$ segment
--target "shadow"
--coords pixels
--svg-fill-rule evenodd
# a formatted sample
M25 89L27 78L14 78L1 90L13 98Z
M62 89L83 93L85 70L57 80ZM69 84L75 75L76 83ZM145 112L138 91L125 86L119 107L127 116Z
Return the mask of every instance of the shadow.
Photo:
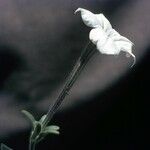
M2 45L0 45L0 89L2 89L6 80L11 76L11 74L17 70L20 70L22 66L22 60L20 58L19 54L16 53L14 49L14 48L8 46Z

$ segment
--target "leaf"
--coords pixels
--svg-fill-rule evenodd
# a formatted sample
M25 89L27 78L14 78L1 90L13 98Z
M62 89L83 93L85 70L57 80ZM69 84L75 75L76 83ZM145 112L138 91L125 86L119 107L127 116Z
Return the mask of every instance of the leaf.
M47 126L43 132L42 130L42 133L49 134L60 134L59 129L61 128L59 126L51 125L52 126Z
M46 115L43 115L39 121L41 124L43 122L46 117Z
M2 143L1 143L1 150L13 150L4 144Z
M22 113L29 119L33 126L34 128L36 120L35 119L32 114L25 110L22 110Z

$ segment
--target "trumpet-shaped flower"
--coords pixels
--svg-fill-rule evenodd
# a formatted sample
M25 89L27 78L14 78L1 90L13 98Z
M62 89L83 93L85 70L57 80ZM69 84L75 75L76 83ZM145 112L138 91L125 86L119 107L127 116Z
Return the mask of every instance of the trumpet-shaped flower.
M135 59L134 60L132 67L135 64L136 58L134 54L132 53L132 49L133 43L125 37L120 35L118 32L113 29L110 23L106 17L102 14L94 14L88 10L82 8L78 8L74 13L81 12L81 17L86 26L93 28L92 29L89 34L89 38L92 42L92 43L96 45L96 47L102 54L113 55L117 55L122 51L126 52L127 55L125 56L131 56Z

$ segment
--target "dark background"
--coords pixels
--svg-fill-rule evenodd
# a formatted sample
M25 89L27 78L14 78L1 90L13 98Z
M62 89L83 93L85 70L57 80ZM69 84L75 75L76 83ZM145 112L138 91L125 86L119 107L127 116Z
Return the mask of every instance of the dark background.
M0 73L0 142L4 143L14 149L28 149L28 139L30 130L29 124L21 114L20 110L25 109L30 111L35 115L37 119L47 110L50 102L49 97L55 100L67 76L85 44L87 40L89 29L85 27L80 18L80 15L74 16L73 12L76 8L81 7L86 8L96 13L104 13L112 23L114 28L119 31L132 40L135 45L133 53L137 56L137 64L132 68L130 68L132 60L125 58L124 53L117 57L98 54L90 61L71 91L60 110L53 119L52 124L60 125L60 136L53 135L49 136L42 142L38 145L37 149L51 149L55 150L62 149L66 150L77 149L112 150L110 149L127 150L141 149L144 150L150 149L149 138L149 105L149 57L150 21L149 13L150 3L148 0L128 0L124 1L120 0L93 0L77 1L73 2L68 0L60 1L33 1L26 0L18 1L0 0Z

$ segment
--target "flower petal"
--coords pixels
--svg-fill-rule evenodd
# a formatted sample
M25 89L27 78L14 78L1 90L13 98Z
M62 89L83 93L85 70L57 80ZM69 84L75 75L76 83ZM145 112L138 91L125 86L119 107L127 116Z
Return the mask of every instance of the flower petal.
M120 50L126 52L131 53L132 51L132 49L133 43L129 41L121 40L121 39L117 41L115 41L115 43Z
M106 41L107 40L107 36L105 32L103 31L101 27L97 28L95 28L91 30L89 34L89 39L93 42L91 43L95 44L99 41L101 41L102 46Z
M107 35L114 40L118 40L118 37L120 41L120 36L121 36L117 31L112 28L112 30L111 28L108 32L107 30Z
M114 40L115 41L125 41L133 44L130 40L125 37L120 35L116 30L112 29L108 32L108 36Z
M81 12L81 17L83 21L85 24L86 25L89 27L95 28L99 26L100 24L99 25L99 21L96 16L96 15L91 12L88 10L82 8L78 8L75 12L75 13L80 12Z
M112 29L112 27L110 23L106 17L102 14L101 13L99 14L95 14L91 12L88 10L82 8L78 8L75 12L76 13L80 11L81 13L81 17L84 23L88 26L93 28L97 28L97 27L101 26L104 30L105 31Z
M120 53L120 49L118 49L118 48L114 42L111 38L108 38L105 43L105 44L102 45L101 40L98 41L96 46L99 51L103 54L112 55L118 55Z
M120 40L116 41L115 42L118 48L122 51L126 52L126 55L127 57L132 56L134 60L133 59L133 63L131 67L134 66L135 62L136 64L136 58L134 54L132 52L133 43L129 40L126 38L122 36L120 36Z
M110 23L106 17L101 13L99 14L95 14L96 17L99 22L99 26L101 26L105 32L106 32L112 29L112 27Z
M116 30L112 29L111 29L108 34L109 38L113 39L116 45L120 51L122 51L126 52L126 55L127 57L132 56L134 60L133 65L132 63L132 67L134 65L136 61L136 57L135 56L132 52L133 43L128 39L125 37L120 35Z

